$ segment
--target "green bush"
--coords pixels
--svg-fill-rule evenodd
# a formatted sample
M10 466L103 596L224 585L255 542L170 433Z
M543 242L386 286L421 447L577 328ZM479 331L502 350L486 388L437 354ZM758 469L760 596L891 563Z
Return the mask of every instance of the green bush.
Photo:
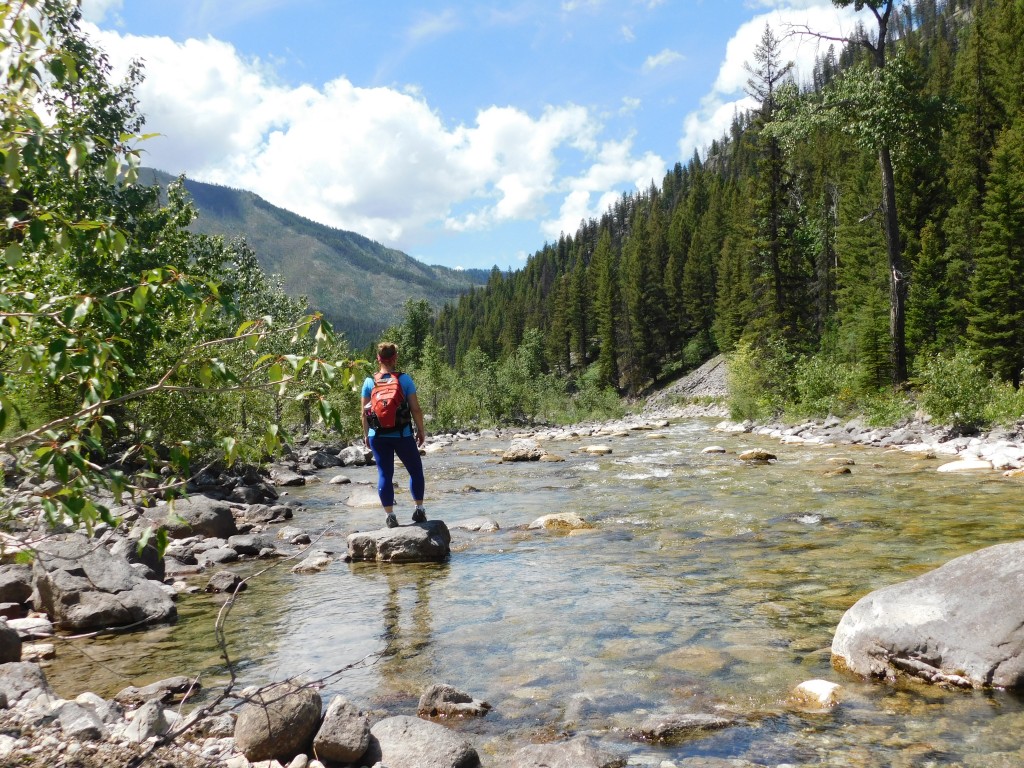
M904 393L888 388L884 388L862 396L857 402L856 409L862 413L867 424L874 427L893 426L910 418L913 414L916 407L914 401Z
M749 340L740 341L728 359L728 383L729 393L728 404L732 418L758 420L778 416L794 399L795 391L793 357L782 340L772 340L762 347L755 349Z
M982 365L967 350L961 350L951 355L939 355L929 359L921 367L916 379L920 390L920 405L936 422L954 427L976 427L987 423L986 412L993 397L993 387Z
M855 366L839 362L830 357L819 355L802 357L797 363L794 376L797 399L795 409L801 416L822 417L829 415L843 415L855 410L861 374Z
M988 423L1006 426L1013 426L1024 418L1024 388L1015 388L1012 383L991 381L990 385L991 389L991 398L985 410L985 417Z

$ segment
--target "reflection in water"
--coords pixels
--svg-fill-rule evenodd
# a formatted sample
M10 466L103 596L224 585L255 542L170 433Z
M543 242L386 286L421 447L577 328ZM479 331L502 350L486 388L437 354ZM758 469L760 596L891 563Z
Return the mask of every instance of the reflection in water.
M410 715L427 684L447 682L495 705L485 719L447 724L470 735L492 768L523 743L582 733L631 756L631 764L657 766L699 756L743 759L754 765L974 768L1024 764L1024 702L1010 693L949 691L917 685L891 686L840 675L830 665L831 634L846 609L869 591L910 578L966 552L1020 537L1020 483L997 475L955 476L934 472L941 461L854 447L788 446L752 435L712 433L707 422L674 423L659 441L643 434L603 438L614 454L598 458L574 452L585 440L553 446L563 464L493 464L488 457L508 441L461 442L424 460L431 490L430 510L452 528L453 556L443 565L332 564L323 574L299 575L278 568L249 587L233 610L228 634L243 686L300 674L331 677L324 698L338 692L363 708ZM206 595L179 601L180 620L171 630L119 638L103 656L135 685L172 674L205 674L204 683L224 673L210 632L218 603ZM346 489L323 484L291 492L309 506L293 522L315 532L333 522L337 531L323 544L341 553L347 532L379 526L379 510L345 508ZM750 724L675 744L642 745L624 735L652 713L715 711L733 712ZM79 656L64 652L47 672L63 695L73 695L97 682L106 696L128 683L98 665L82 666ZM812 716L790 711L784 703L793 685L817 677L841 683L843 702L834 712ZM576 511L596 526L576 536L526 529L535 518L558 511ZM740 450L765 447L780 457L774 464L750 468L735 459ZM500 524L496 533L460 531L454 524L482 515ZM829 457L853 461L850 475L829 476ZM348 470L353 482L375 482L373 468ZM708 444L723 445L728 454L701 454Z
M350 566L352 575L358 580L385 587L381 603L382 630L379 637L384 644L376 663L380 695L387 699L416 698L434 681L430 680L431 659L429 652L433 629L433 620L430 608L431 592L444 582L449 570L448 564L393 564L355 563Z

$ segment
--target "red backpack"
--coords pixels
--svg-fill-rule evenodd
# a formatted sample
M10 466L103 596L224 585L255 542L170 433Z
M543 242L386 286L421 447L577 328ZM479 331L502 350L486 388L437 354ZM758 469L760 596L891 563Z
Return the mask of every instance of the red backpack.
M389 373L379 372L373 375L374 385L369 398L369 402L365 408L368 424L377 432L399 431L411 423L411 412L399 382L400 372Z

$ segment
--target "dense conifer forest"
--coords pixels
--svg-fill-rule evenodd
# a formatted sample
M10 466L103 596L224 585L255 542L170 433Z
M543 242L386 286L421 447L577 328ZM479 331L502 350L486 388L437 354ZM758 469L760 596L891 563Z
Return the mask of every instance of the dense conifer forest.
M761 106L736 118L727 134L644 190L625 195L604 214L542 248L517 272L493 271L488 284L444 308L436 320L435 337L451 366L475 350L496 361L514 355L528 334L539 334L544 370L569 378L585 371L621 394L636 395L686 372L718 352L732 353L765 386L807 400L825 394L832 411L837 397L854 398L944 376L956 359L960 372L1019 387L1024 360L1024 9L1022 0L919 0L911 4L858 1L862 23L848 42L817 38L822 52L808 82L797 82L780 53L780 34L813 34L814 30L766 31L748 63L748 92Z

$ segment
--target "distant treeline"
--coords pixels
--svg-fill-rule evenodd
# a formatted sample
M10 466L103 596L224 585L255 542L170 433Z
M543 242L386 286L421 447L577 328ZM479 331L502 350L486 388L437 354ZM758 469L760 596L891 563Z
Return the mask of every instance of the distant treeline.
M991 376L1019 385L1024 358L1024 3L1019 0L923 0L906 6L877 0L863 3L863 23L846 46L821 41L823 50L809 82L795 85L776 36L767 28L749 63L748 92L760 101L759 110L736 116L729 133L643 191L624 195L606 213L542 248L518 272L493 271L488 283L440 311L433 333L453 366L475 349L498 361L514 354L531 328L541 333L545 370L570 375L594 368L601 382L633 395L696 366L718 351L831 362L855 373L849 385L868 390L903 384L936 357L967 350Z

